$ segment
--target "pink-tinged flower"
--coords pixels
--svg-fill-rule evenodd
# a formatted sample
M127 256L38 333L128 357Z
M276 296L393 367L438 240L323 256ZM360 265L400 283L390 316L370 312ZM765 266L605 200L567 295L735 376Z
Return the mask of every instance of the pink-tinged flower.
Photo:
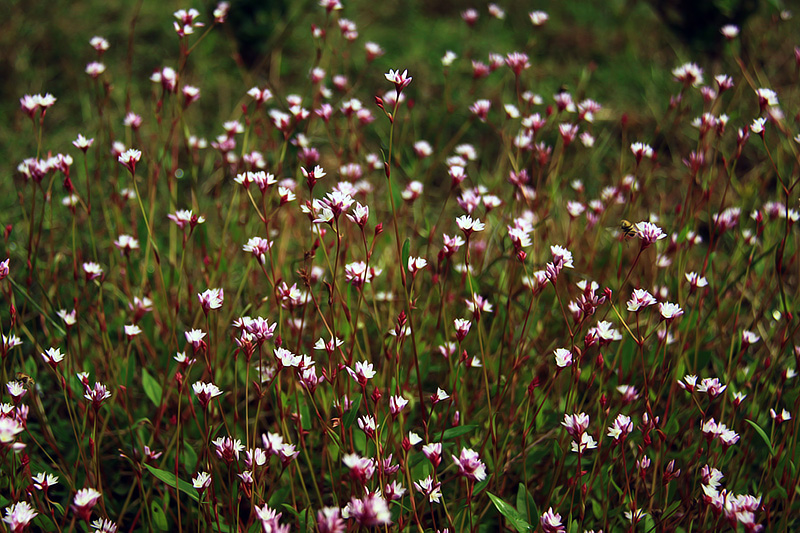
M384 495L390 501L396 501L401 500L407 491L398 481L393 481L385 486Z
M681 469L675 469L675 461L671 460L667 465L662 479L662 483L666 484L676 478L680 476Z
M627 310L633 312L637 312L644 307L652 305L656 303L655 299L647 290L641 289L634 289L631 298L627 303Z
M118 161L134 175L136 164L140 161L142 153L141 151L134 149L128 149L118 156Z
M500 20L505 19L506 13L501 7L491 2L488 6L488 11L490 15Z
M733 403L734 407L739 407L739 406L744 400L747 396L747 394L744 394L740 392L736 392L732 394L733 396Z
M370 62L377 58L382 56L385 52L379 44L372 42L366 42L365 45L366 57L368 62Z
M17 336L12 334L11 336L2 335L2 345L0 348L2 348L2 355L4 356L12 349L17 346L21 346L22 342Z
M184 97L184 106L187 107L199 99L201 95L201 91L198 87L187 85L182 87L181 91Z
M760 88L755 91L758 99L760 108L763 110L769 107L773 107L779 105L779 101L777 95L773 90L766 88Z
M635 524L639 522L647 513L640 509L636 509L632 511L625 511L624 514L625 518L629 520L631 523Z
M627 435L632 432L634 426L631 418L623 414L619 414L613 423L608 429L608 436L614 439L618 443L624 440Z
M469 215L462 215L455 220L458 226L468 237L474 232L479 232L485 230L485 225L477 218L473 220Z
M565 415L562 424L573 438L578 439L585 431L588 427L590 421L589 416L585 413L579 413L581 414Z
M757 334L753 332L745 329L742 333L742 348L745 349L750 346L759 342L761 338Z
M579 128L576 124L563 123L559 125L559 132L563 140L565 147L572 143L577 135Z
M100 36L95 36L90 39L89 43L92 48L94 48L100 55L106 51L110 48L109 42L104 38Z
M763 137L766 123L767 119L763 117L754 119L749 129L754 133Z
M103 271L102 267L98 264L93 262L85 262L82 266L87 281L93 280L99 278L103 275Z
M458 318L454 320L454 325L456 332L456 338L460 343L465 338L469 331L471 327L471 321L464 319Z
M529 59L527 55L523 53L519 52L512 52L506 55L505 61L506 65L514 71L515 76L519 76L522 71L530 67Z
M212 399L223 394L223 392L217 386L212 383L208 383L200 381L194 383L192 387L194 392L201 404L203 408L207 408Z
M138 130L142 123L142 117L132 112L128 112L125 117L123 121L123 126L130 127L135 130Z
M423 269L427 267L427 262L426 258L409 256L408 261L408 271L413 275Z
M433 154L433 150L432 146L426 140L421 140L414 143L413 149L418 158L423 159L429 157Z
M676 304L667 302L659 303L659 310L664 320L671 321L680 316L683 315L683 310Z
M613 341L622 340L622 335L614 328L612 323L607 321L599 321L596 326L590 329L587 335L587 339L589 339L593 342L598 342L601 347L607 345Z
M42 472L32 476L32 479L34 486L37 490L46 491L48 490L48 488L58 483L59 477L52 474Z
M686 278L690 285L690 289L693 291L699 288L703 288L707 286L708 282L706 278L702 276L695 272L690 272L685 274L685 278Z
M223 304L224 298L224 293L222 288L218 289L210 289L198 294L199 302L206 314L210 310L211 310L220 308Z
M100 62L94 61L87 64L85 68L85 73L95 79L99 77L106 70L106 66Z
M479 14L477 10L473 8L469 8L461 12L461 17L465 22L468 26L473 27L476 23L479 17Z
M5 516L2 520L7 524L11 533L21 533L27 528L30 523L38 514L30 505L28 502L20 501L5 508Z
M475 115L481 122L486 122L491 105L491 101L484 99L480 99L475 102L471 105L469 109L471 113Z
M378 425L373 416L369 415L362 416L364 417L359 417L357 422L359 427L365 434L369 439L373 439L375 435Z
M219 437L211 443L216 447L215 451L218 457L230 465L234 460L238 461L240 452L244 451L244 446L242 444L240 439L233 439L229 436L224 437Z
M616 387L616 390L622 394L622 400L624 406L631 403L639 398L639 394L636 387L628 385L620 385Z
M374 276L379 274L382 270L373 268L367 268L366 262L360 261L345 265L345 280L357 288L361 287L365 284L371 282Z
M413 202L421 196L424 189L424 185L420 182L415 180L409 183L401 193L401 197L407 202Z
M468 310L472 313L473 317L476 321L480 320L481 313L489 313L493 312L493 306L487 299L477 294L473 293L472 298L464 300Z
M22 382L16 381L9 381L6 385L8 392L11 397L14 404L18 404L22 398L27 392L25 386Z
M409 401L401 396L391 396L389 401L390 407L390 412L393 417L395 417L408 405Z
M360 361L355 364L355 369L348 367L346 369L350 376L359 383L362 388L366 386L367 382L375 376L376 374L371 363L364 361Z
M404 70L402 75L399 70L395 71L390 69L390 71L385 74L386 79L394 84L396 91L398 95L402 92L402 90L410 84L413 78L408 75L408 71Z
M279 186L278 189L278 193L280 200L280 204L283 205L290 202L295 200L296 198L295 194L293 193L291 189L285 187Z
M268 503L264 503L262 507L255 506L256 515L261 523L262 531L266 533L289 533L289 525L281 525L279 521L283 514L269 507Z
M720 383L718 378L704 378L699 385L696 386L697 392L704 392L708 394L712 398L714 398L723 392L727 387L727 386Z
M441 388L437 388L437 392L433 395L431 395L431 401L433 405L434 405L451 397Z
M460 458L452 455L451 456L459 471L459 475L478 482L482 481L487 477L485 464L480 460L479 453L469 448L461 448Z
M542 514L540 518L540 523L545 533L564 533L566 530L561 521L561 515L553 511L551 506L547 511Z
M532 24L537 27L545 24L549 20L549 16L546 12L542 11L534 11L529 13L529 18Z
M597 443L592 436L587 433L581 434L579 442L573 441L571 444L571 451L577 453L582 454L589 450L597 447Z
M641 160L644 158L652 159L654 154L653 149L647 144L639 142L631 143L631 150L636 160L637 164L641 163Z
M84 398L92 402L92 406L95 411L98 411L104 401L111 397L111 392L106 387L106 386L96 381L94 387L90 389L87 385Z
M651 464L651 460L645 455L641 459L636 461L636 466L640 471L640 475L644 476L647 470Z
M294 354L288 350L281 347L276 347L274 351L274 355L282 367L298 367L298 366L302 360L302 356Z
M271 91L268 88L260 89L258 87L254 87L247 91L247 94L253 98L258 106L272 99L273 95Z
M63 361L65 354L60 353L60 348L48 348L45 352L41 354L45 362L51 366L55 370L59 364Z
M720 33L728 40L732 40L738 36L740 31L738 26L730 24L724 26L720 29Z
M178 210L173 214L168 214L167 217L175 223L179 228L183 229L188 225L193 229L196 225L204 223L206 219L202 216L194 215L191 210Z
M225 22L230 9L230 3L226 1L223 1L218 3L214 10L212 14L214 18L214 22L217 24L222 24Z
M777 423L782 423L786 421L791 420L792 417L790 412L785 409L782 410L781 413L777 413L774 409L770 409L770 415L773 420Z
M465 242L461 236L457 235L453 237L443 234L443 243L444 241L442 252L448 257L454 255Z
M114 245L124 254L128 254L133 250L139 249L139 244L138 240L131 236L126 234L122 234L114 241Z
M0 449L4 446L12 445L17 435L25 430L25 427L18 419L7 416L2 416L0 419Z
M385 500L382 496L377 493L368 492L363 498L352 497L343 511L344 518L353 518L360 526L367 527L385 526L391 524L391 513Z
M92 529L92 533L117 533L118 529L117 524L112 521L108 519L103 518L99 518L94 520L91 525Z
M676 81L682 82L685 86L692 86L697 87L703 84L703 70L693 63L687 63L672 70L672 73Z
M554 351L555 359L556 363L559 368L565 368L571 366L573 362L573 358L572 353L568 350L564 348L558 348Z
M187 341L192 344L195 350L197 350L202 347L205 348L205 343L203 339L206 335L206 333L197 329L193 329L184 333Z
M124 326L124 331L127 337L130 338L137 336L143 332L140 327L134 324Z
M652 223L645 221L643 221L636 224L635 228L637 235L642 241L642 246L646 247L654 243L658 240L666 238L667 236L659 227Z
M72 505L72 509L78 516L78 518L88 522L91 515L91 510L97 503L102 495L96 490L92 488L86 488L78 491L74 497Z
M346 530L346 522L342 519L340 509L337 507L325 507L317 512L316 519L318 529L320 533L344 533Z
M94 143L94 138L88 139L81 134L79 134L76 140L73 141L73 145L77 148L81 150L85 153L88 149Z
M697 386L697 376L693 375L686 375L682 380L678 380L678 386L685 390L689 392L693 392Z
M342 10L343 6L340 0L320 0L319 5L324 8L329 14L335 11Z
M440 464L441 460L442 447L442 443L429 443L422 446L422 451L425 456L431 463L435 469Z
M345 454L342 459L343 463L348 467L350 475L352 478L361 484L365 484L368 480L372 478L376 470L376 463L374 459L358 456L360 455L353 453L355 454Z
M273 243L274 242L260 237L251 237L243 247L243 251L252 253L262 266L266 262L267 255Z
M422 480L413 482L415 489L426 497L430 503L439 503L442 496L441 487L441 483L433 480L431 476L429 476Z
M558 245L551 245L550 248L554 263L561 266L559 267L574 268L573 261L573 257L571 252L565 248Z
M19 100L21 109L32 119L33 119L36 112L40 107L38 98L40 95L33 96L29 95L25 95Z

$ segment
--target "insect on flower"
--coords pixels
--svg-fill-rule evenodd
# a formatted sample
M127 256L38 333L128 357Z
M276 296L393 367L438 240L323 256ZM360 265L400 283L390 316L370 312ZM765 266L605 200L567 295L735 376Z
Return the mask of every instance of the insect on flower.
M628 238L633 238L637 236L637 231L634 224L629 221L625 219L621 219L619 223L619 228L624 236Z
M22 372L17 372L15 376L16 381L20 382L25 388L30 388L35 384L35 380L30 376Z

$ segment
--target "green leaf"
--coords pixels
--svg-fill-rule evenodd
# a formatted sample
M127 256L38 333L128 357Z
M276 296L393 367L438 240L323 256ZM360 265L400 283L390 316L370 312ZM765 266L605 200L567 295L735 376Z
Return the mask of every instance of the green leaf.
M134 372L135 372L135 357L128 356L127 361L127 367L124 381L127 388L130 389L132 385Z
M196 452L192 446L183 446L182 449L183 459L183 463L187 470L187 471L191 472L195 471L198 459Z
M151 504L151 515L155 526L158 530L163 531L168 531L169 527L168 524L167 519L163 511L156 501L152 501Z
M758 434L766 444L769 449L770 455L774 456L775 454L769 438L763 429L753 421L749 419L745 419L746 422L751 425Z
M403 245L401 258L402 260L400 267L404 269L406 268L408 263L408 259L410 255L410 238L406 238Z
M349 429L353 424L356 420L362 399L362 395L358 395L352 402L351 409L344 414L342 422L344 428Z
M300 407L301 421L302 428L307 431L311 429L312 421L310 411L308 404L304 402Z
M161 386L144 367L142 370L142 382L144 391L146 395L156 407L161 406L162 392Z
M518 487L516 505L517 511L531 523L537 523L540 515L531 494L527 489L524 484L519 483Z
M460 436L470 433L475 430L479 426L475 425L463 425L465 426L460 426L449 428L443 432L442 441L453 439Z
M486 492L497 509L511 524L519 533L525 533L532 527L512 506L493 494Z
M154 467L148 464L143 465L157 478L172 487L178 489L186 494L196 501L200 501L197 493L193 486L184 480L178 479L176 485L176 477L174 473L168 472Z

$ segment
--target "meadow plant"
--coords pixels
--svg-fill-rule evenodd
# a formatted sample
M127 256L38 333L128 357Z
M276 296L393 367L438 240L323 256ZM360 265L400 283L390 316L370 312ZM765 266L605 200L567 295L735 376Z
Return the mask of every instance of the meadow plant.
M224 1L211 10L180 9L162 32L174 32L175 52L145 80L130 79L136 47L87 34L85 76L80 83L91 104L83 116L52 124L51 111L76 95L22 94L13 208L5 213L4 255L0 268L3 400L0 410L0 500L7 531L442 531L790 531L800 527L797 364L800 360L798 222L800 49L787 49L786 20L758 20L759 46L748 47L737 26L722 27L726 50L718 61L673 61L671 96L651 104L656 116L651 125L634 124L589 83L538 95L537 54L556 18L543 11L517 14L536 41L516 50L481 50L469 45L472 33L501 31L509 9L491 3L485 15L472 7L453 15L464 47L446 52L434 80L396 61L389 49L358 35L363 14L335 0L322 0L310 17L313 54L292 59L307 76L272 76L228 89L228 101L203 87L211 72L193 58L212 32L222 31L232 8ZM212 97L228 110L226 120L206 131L196 107ZM71 130L72 145L53 144L50 132L55 127Z

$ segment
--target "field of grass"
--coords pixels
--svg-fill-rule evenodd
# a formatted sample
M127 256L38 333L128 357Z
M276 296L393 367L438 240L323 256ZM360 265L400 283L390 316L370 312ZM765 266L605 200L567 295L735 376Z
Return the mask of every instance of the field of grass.
M698 2L689 13L643 1L464 6L459 2L236 2L199 6L144 0L110 7L99 1L32 3L11 0L1 27L0 163L7 177L1 190L0 317L3 394L0 417L0 528L6 531L545 531L792 531L800 527L797 365L800 361L798 190L800 179L800 45L797 20L778 3Z

